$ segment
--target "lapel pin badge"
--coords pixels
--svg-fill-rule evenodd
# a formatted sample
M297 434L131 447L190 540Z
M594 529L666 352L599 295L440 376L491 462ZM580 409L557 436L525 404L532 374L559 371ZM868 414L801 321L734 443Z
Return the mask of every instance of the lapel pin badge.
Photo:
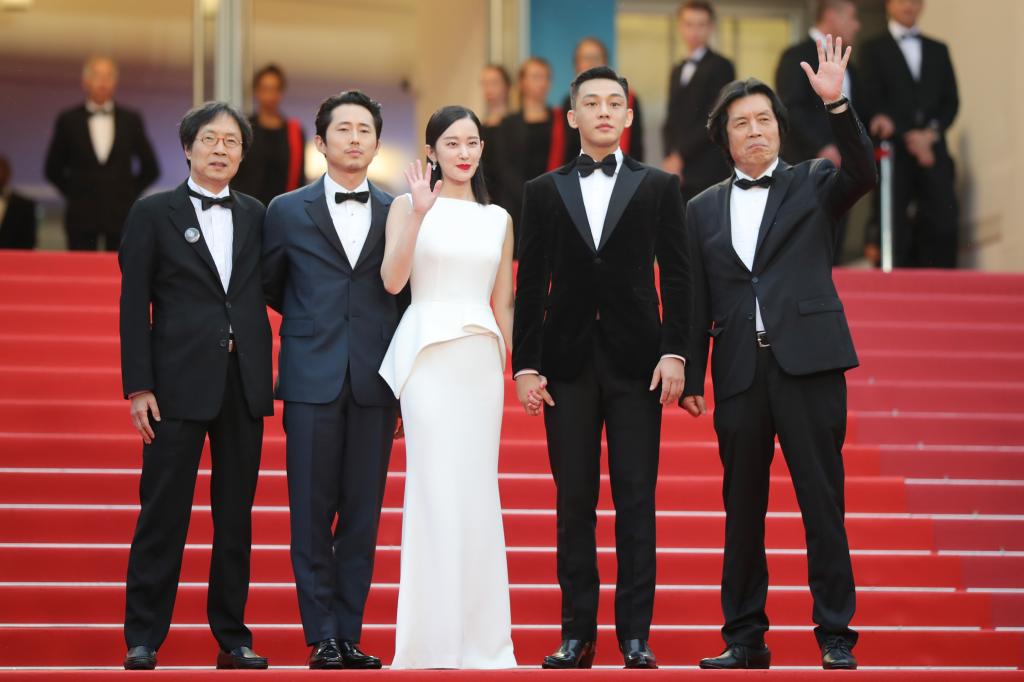
M184 231L184 236L187 242L192 243L196 243L200 238L201 234L199 230L193 226L189 228Z

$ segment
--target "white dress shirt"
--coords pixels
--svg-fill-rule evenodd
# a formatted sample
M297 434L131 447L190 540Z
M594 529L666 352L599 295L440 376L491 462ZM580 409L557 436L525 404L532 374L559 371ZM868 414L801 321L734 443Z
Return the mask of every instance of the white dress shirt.
M333 224L346 254L350 265L355 266L365 243L371 224L371 207L369 198L365 204L350 200L339 204L335 202L335 192L369 192L368 182L365 178L355 190L349 190L336 182L325 172L324 179L326 200Z
M622 164L623 154L621 149L616 149L614 153L616 160L616 168L613 176L608 176L599 168L586 177L579 176L580 186L587 217L595 247L599 246L610 200L617 176ZM595 159L599 164L603 159Z
M888 30L901 49L908 67L915 81L920 81L922 63L922 46L919 29L915 26L908 28L893 20L888 21Z
M758 235L769 194L769 188L753 187L745 190L732 186L730 196L730 215L732 243L735 251L748 270L752 270L755 256ZM755 296L756 331L765 331L759 304ZM772 176L779 162L777 158L762 176ZM756 180L738 169L735 170L738 179Z
M851 103L853 100L849 70L845 70L842 88L842 93ZM809 31L809 35L815 42L819 44L826 40L826 35L816 28L818 27L812 27Z
M104 105L99 105L88 99L85 105L90 115L88 119L88 125L90 137L94 152L101 165L107 162L113 145L115 132L114 111L114 105L112 101L107 101Z
M223 287L226 293L231 279L233 255L233 222L231 209L216 204L204 211L200 199L189 196L195 209L202 234L215 264ZM189 188L205 196L219 198L230 195L229 188L225 187L222 191L215 195L199 186L190 176L188 183Z
M699 63L707 52L707 46L702 46L690 54L684 63L683 67L680 74L680 82L683 87L687 86L692 79L699 65Z

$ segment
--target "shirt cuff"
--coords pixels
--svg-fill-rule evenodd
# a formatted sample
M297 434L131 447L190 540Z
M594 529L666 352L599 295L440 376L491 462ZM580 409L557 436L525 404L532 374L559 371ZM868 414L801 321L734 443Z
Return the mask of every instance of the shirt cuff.
M517 379L522 376L527 375L539 375L539 371L532 369L523 369L513 374L513 379Z
M679 355L673 354L665 354L661 356L662 359L667 358L674 358L679 360L683 362L685 368L686 360L685 358Z

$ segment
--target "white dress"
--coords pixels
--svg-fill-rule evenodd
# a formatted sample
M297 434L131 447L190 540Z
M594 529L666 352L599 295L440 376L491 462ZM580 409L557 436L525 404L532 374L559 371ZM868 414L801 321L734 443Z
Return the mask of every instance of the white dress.
M400 399L405 432L407 459L395 656L391 668L511 668L516 666L512 643L508 575L498 484L498 456L503 409L505 346L489 304L506 233L507 213L497 206L440 197L423 219L415 248L411 276L411 303L396 331L379 372Z

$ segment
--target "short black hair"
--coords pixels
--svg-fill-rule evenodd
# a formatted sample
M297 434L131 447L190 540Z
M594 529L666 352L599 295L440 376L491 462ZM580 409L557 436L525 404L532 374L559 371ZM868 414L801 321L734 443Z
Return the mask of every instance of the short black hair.
M704 0L683 0L680 4L677 11L677 15L681 16L684 11L688 9L693 10L702 11L708 14L712 23L716 23L716 15L712 4Z
M316 135L325 140L327 129L330 123L334 109L342 105L351 104L365 107L370 113L374 123L376 139L380 139L383 123L380 103L372 99L364 93L358 90L348 90L327 98L319 106L315 120Z
M248 152L253 140L253 133L251 125L245 116L235 107L225 102L215 101L210 101L189 110L182 119L179 125L179 137L183 150L190 150L203 126L221 115L226 114L233 118L241 131L243 156Z
M253 77L252 86L254 90L258 87L261 80L268 75L272 75L278 78L282 90L287 89L287 80L283 71L277 64L270 63L257 70Z
M607 66L598 66L584 71L577 75L570 85L570 106L575 109L576 99L580 86L585 82L598 79L604 79L616 81L622 87L624 96L628 97L629 89L627 79L618 75L614 70Z
M749 78L744 80L736 80L723 87L708 118L707 128L710 139L723 149L730 164L735 165L730 152L727 130L728 116L728 109L732 103L739 99L749 96L759 94L766 96L770 102L778 124L781 144L789 130L789 118L786 108L776 93L765 83L755 78Z

